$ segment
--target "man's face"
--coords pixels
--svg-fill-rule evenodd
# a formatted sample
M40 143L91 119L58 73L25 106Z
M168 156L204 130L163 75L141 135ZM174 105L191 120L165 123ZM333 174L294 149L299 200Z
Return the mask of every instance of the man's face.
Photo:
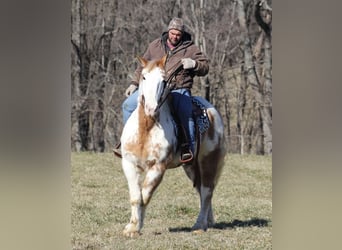
M171 44L175 46L179 43L182 37L182 32L178 30L174 29L172 29L168 31L168 38Z

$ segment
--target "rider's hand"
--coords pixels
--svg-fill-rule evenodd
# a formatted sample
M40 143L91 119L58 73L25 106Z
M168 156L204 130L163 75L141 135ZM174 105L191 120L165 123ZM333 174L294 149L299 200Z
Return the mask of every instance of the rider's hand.
M132 84L126 89L125 93L126 97L130 96L138 87L136 85Z
M181 61L182 65L183 63L183 68L186 69L192 69L196 67L196 61L190 58L185 58L181 59Z

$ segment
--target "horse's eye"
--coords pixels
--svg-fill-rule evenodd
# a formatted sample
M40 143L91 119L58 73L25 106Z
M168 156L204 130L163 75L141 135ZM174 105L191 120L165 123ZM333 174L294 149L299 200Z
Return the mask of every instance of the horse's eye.
M142 79L145 80L147 79L143 76Z

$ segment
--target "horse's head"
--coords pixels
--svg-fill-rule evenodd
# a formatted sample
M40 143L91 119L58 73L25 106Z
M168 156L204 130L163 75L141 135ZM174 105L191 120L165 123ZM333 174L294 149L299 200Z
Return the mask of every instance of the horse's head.
M139 87L139 102L144 108L145 114L154 118L158 116L159 110L159 103L163 100L161 100L163 95L165 86L164 77L165 74L164 67L166 59L166 55L163 58L157 61L148 61L143 58L137 57L142 66L143 67L140 80Z

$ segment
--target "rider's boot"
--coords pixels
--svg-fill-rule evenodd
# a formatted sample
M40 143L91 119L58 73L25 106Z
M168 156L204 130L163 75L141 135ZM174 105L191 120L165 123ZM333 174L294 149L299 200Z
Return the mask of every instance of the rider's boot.
M188 138L186 128L185 130L184 126L180 126L183 133L183 137L184 139L182 145L181 143L180 151L181 155L180 158L180 162L185 163L191 161L193 158L193 153L192 153Z
M183 164L184 163L191 161L193 158L193 154L188 143L185 143L181 144L181 156L180 160Z

